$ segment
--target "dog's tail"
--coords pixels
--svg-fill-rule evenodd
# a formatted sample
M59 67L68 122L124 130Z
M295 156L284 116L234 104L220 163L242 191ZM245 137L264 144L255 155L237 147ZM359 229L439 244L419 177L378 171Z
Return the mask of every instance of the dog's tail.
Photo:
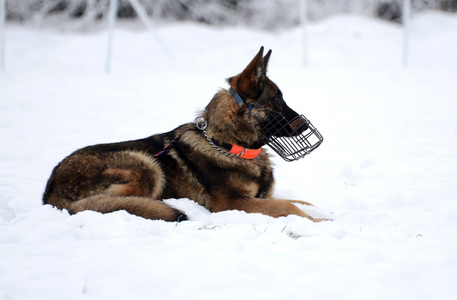
M156 220L174 221L177 222L188 220L187 215L180 211L168 205L161 201L146 197L126 196L117 196L105 194L100 194L74 201L71 201L66 199L49 197L49 198L44 200L44 204L50 204L60 209L67 209L71 215L86 210L90 210L104 213L108 213L121 210L124 210L132 214L149 219Z

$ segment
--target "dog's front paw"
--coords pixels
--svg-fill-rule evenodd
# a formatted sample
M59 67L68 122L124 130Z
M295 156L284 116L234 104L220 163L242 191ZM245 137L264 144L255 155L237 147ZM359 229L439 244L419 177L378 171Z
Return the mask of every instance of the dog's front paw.
M316 218L311 217L307 218L314 222L330 221L334 221L332 219L322 218Z

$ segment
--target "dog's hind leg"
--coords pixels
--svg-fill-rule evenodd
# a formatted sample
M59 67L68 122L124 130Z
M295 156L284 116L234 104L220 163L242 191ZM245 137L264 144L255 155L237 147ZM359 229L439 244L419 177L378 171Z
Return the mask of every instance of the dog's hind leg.
M115 196L107 194L101 194L89 197L73 202L68 205L68 209L71 214L74 214L86 210L91 210L103 213L108 213L120 210L124 210L132 214L149 219L171 221L183 221L188 220L187 216L182 212L169 206L161 201L152 199L153 198L130 196Z
M186 215L180 211L173 208L158 200L164 186L165 178L161 169L157 162L145 153L131 151L92 153L92 147L67 158L54 170L46 188L43 198L44 204L50 204L60 209L66 209L73 214L86 210L91 210L106 213L122 210L149 219L160 219L168 221L182 221L187 219Z

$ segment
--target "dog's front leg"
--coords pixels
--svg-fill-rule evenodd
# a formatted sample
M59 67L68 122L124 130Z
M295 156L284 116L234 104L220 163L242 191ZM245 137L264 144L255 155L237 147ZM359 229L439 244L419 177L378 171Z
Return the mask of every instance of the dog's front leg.
M315 206L311 203L306 201L298 200L293 200L277 199L278 200L288 201L288 202L292 203L296 203L309 206ZM331 219L323 218L319 218L307 217L311 220L315 222L326 221L331 221Z
M327 219L314 218L304 212L294 205L293 202L310 205L313 205L305 201L276 199L274 200L245 197L236 199L217 199L220 201L215 201L216 204L212 207L210 207L210 211L215 212L227 210L241 210L250 213L260 213L271 216L276 218L281 216L296 215L307 218L314 222L319 222Z
M284 201L288 201L292 203L296 203L305 205L310 206L315 206L312 203L300 200L286 200Z

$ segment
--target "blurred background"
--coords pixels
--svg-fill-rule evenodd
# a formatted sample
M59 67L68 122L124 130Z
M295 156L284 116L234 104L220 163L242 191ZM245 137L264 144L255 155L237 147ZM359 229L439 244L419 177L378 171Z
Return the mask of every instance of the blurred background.
M271 30L285 28L300 24L299 7L301 0L138 0L149 16L156 22L165 23L187 21L216 25L240 25ZM10 21L28 23L36 25L69 26L79 29L95 29L103 25L108 17L109 5L110 0L6 0L6 19ZM331 15L339 13L347 13L365 15L397 22L401 22L403 0L388 1L378 0L307 0L307 16L310 21L318 21ZM457 0L411 0L412 13L426 10L439 10L449 12L457 12ZM137 13L129 0L118 0L117 17L132 21L137 18Z

